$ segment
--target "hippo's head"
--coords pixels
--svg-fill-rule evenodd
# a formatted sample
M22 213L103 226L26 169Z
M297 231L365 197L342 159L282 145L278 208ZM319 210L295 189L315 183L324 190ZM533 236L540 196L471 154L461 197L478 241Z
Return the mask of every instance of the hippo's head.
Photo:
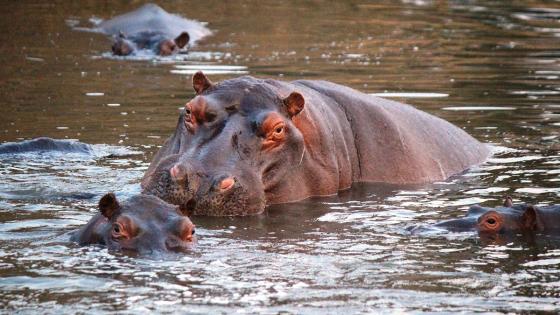
M214 85L203 73L199 72L193 76L193 87L198 95L186 104L180 119L175 138L181 138L180 153L173 158L160 161L148 184L144 185L145 192L154 194L170 202L180 205L182 210L189 214L214 215L243 215L261 213L267 201L280 199L276 194L279 187L286 185L293 170L301 164L305 150L303 135L294 123L294 118L304 109L304 99L302 95L293 91L282 95L277 88L265 81L247 77L222 82Z
M137 48L136 49L136 44L131 41L132 40L127 39L124 33L120 32L118 36L115 36L114 41L111 47L113 54L119 56L127 56L133 53Z
M178 36L174 39L165 39L159 42L157 50L158 50L158 54L162 56L166 56L171 55L178 52L181 48L185 47L188 43L190 38L188 32L183 32Z
M100 215L96 216L85 226L74 234L73 239L82 245L97 243L106 245L111 250L120 250L146 253L184 250L190 248L195 240L194 236L195 228L191 221L179 213L177 207L167 203L154 196L144 195L133 196L122 203L118 201L114 194L110 193L103 196L99 202Z
M450 220L441 222L435 225L436 227L443 228L450 231L466 231L473 230L482 233L492 234L514 232L519 231L536 230L542 227L539 209L531 205L513 205L512 200L507 196L502 207L491 208L483 207L476 205L469 208L467 216L464 218Z
M188 32L183 32L174 39L171 39L158 32L147 31L134 34L128 36L121 32L114 39L112 46L112 51L114 55L123 56L127 56L133 53L139 49L148 49L152 50L157 54L163 56L171 55L177 52L188 44L190 37Z

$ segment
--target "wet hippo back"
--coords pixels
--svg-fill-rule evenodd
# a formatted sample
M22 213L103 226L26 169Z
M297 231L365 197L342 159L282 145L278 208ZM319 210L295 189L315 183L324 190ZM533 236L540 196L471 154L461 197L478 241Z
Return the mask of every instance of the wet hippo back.
M191 43L195 42L206 36L210 35L211 31L199 22L187 19L175 14L171 14L154 4L146 4L138 9L102 22L97 27L99 30L108 35L116 35L122 32L127 35L136 34L142 32L157 32L168 38L173 38L185 31L188 31Z
M459 128L444 120L419 110L409 105L361 93L353 89L326 81L302 81L294 81L296 88L308 88L319 93L325 105L331 110L343 113L342 124L348 122L348 126L351 130L353 140L358 163L353 174L353 181L367 181L397 183L421 183L445 179L485 160L489 153L488 148Z
M75 141L65 140L60 140L44 137L33 139L15 143L5 143L0 145L0 154L13 154L29 152L46 151L54 151L72 153L76 153L89 154L93 152L92 147L89 145Z

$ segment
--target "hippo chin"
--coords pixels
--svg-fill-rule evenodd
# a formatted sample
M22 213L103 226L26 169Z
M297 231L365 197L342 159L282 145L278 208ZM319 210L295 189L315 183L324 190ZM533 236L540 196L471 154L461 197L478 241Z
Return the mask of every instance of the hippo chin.
M114 55L125 56L132 55L140 50L151 51L155 54L165 56L173 54L178 52L188 44L196 42L202 38L211 34L210 30L200 23L195 21L186 19L180 16L168 13L160 7L154 4L147 4L137 9L125 14L120 15L101 23L97 26L97 30L113 37L112 51Z
M482 236L490 234L502 234L524 232L535 232L556 233L560 232L560 206L553 206L537 207L526 204L513 205L511 197L506 197L503 206L493 208L483 207L476 205L469 208L467 215L463 218L444 221L427 228L414 227L409 230L414 234L432 229L444 230L452 232L465 232L476 231Z
M351 186L353 182L381 182L398 184L425 183L445 179L485 160L489 153L488 147L450 123L404 104L364 94L350 88L324 81L300 81L288 82L258 79L248 76L233 79L214 84L201 71L193 75L193 87L198 95L186 104L180 115L176 130L156 155L142 181L143 192L155 195L180 206L185 213L200 215L244 215L261 213L267 205L298 201L313 196L332 195Z
M76 242L80 245L98 244L107 246L109 250L138 252L142 254L156 252L181 251L189 249L195 241L194 235L195 231L194 226L190 220L178 212L176 206L171 205L154 196L142 195L136 195L121 203L117 199L114 194L110 193L102 197L99 203L100 213L94 216L90 221L71 236L71 241Z

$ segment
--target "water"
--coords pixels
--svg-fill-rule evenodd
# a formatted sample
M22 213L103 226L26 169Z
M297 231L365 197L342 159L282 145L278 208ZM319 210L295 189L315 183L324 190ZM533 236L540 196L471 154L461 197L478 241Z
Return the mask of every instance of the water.
M551 236L481 239L471 234L408 235L406 227L463 216L470 204L497 205L507 193L517 201L544 205L558 203L560 175L560 62L560 3L548 1L425 1L335 2L298 2L252 1L224 3L220 1L159 3L168 11L209 23L214 35L193 48L189 54L169 58L130 60L108 57L110 40L99 34L73 31L69 26L135 9L137 4L84 2L5 2L1 14L0 87L0 142L43 136L77 139L99 145L96 156L24 155L0 160L0 308L9 313L141 312L146 311L193 313L296 313L319 314L351 313L546 312L557 313L560 309L560 238ZM190 254L165 257L136 257L113 253L98 247L78 247L68 242L68 234L89 219L101 194L117 188L122 198L136 193L150 159L175 126L178 108L194 95L189 79L196 69L203 69L214 82L244 74L288 80L304 78L329 80L406 102L459 125L478 139L494 145L497 153L486 163L448 181L420 186L358 185L336 197L311 200L296 204L271 207L264 215L245 218L194 218L200 243Z

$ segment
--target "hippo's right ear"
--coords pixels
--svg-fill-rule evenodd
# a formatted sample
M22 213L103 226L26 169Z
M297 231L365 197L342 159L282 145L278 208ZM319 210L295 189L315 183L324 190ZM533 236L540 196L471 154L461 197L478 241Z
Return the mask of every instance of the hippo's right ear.
M283 100L283 103L290 118L294 117L302 111L304 107L305 103L304 97L299 93L297 92L292 92L290 95Z
M506 196L503 204L504 207L510 207L510 209L513 205L513 202L511 197L510 196Z
M192 79L193 85L193 87L197 94L201 94L202 93L209 88L213 86L213 83L204 75L202 71L199 71L194 74Z
M182 48L188 44L190 37L188 33L189 32L182 32L179 36L174 39L175 44L180 48Z
M539 231L544 229L544 225L543 225L541 217L540 217L538 208L532 205L528 205L523 214L521 219L522 227L529 230L534 231Z
M98 206L100 211L106 218L111 219L114 215L120 208L120 206L115 195L112 193L108 193L102 197L99 202Z

